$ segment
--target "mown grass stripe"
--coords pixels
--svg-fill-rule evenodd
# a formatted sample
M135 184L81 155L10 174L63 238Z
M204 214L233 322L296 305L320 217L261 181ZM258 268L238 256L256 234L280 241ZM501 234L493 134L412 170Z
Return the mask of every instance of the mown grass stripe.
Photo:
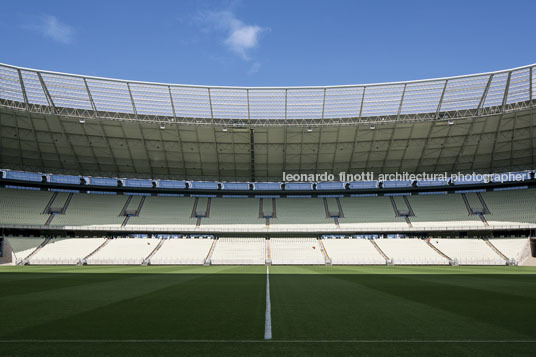
M536 340L263 340L215 340L205 339L199 340L177 339L147 339L105 340L97 339L55 340L39 340L31 339L29 340L0 340L0 343L88 343L372 343L388 343L393 344L402 343L406 344L417 343L435 343L439 344L458 343L482 344L491 343L536 343Z

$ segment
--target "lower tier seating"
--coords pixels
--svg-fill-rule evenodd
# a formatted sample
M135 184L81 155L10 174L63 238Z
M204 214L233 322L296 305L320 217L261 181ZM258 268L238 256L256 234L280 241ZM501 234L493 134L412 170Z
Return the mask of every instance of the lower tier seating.
M274 265L322 265L330 263L334 265L385 265L388 261L396 265L446 265L450 264L469 265L494 265L519 264L530 255L529 239L525 238L498 238L488 241L481 239L451 238L430 238L428 241L416 238L390 239L357 239L275 238L243 238L233 237L216 239L204 238L180 238L168 239L146 238L62 238L46 239L42 237L19 237L9 236L4 238L4 252L12 252L12 263L38 265L73 265L81 263L92 265L138 265L142 264L161 265L263 265L270 262Z
M461 265L506 265L506 261L497 254L484 240L478 239L450 239L434 238L429 241L442 252Z
M409 239L377 239L376 242L380 248L391 260L394 265L449 265L449 260L443 257L427 244L425 240L407 238Z
M150 260L150 265L203 265L208 255L214 240L205 238L198 239L167 239L161 247Z
M14 258L14 262L18 263L23 261L27 257L31 254L45 241L45 237L6 237L6 240L10 246L13 253Z
M385 265L386 261L374 246L368 239L324 239L323 243L327 253L333 265Z
M530 250L529 241L527 238L503 238L501 239L490 239L490 242L503 254L509 259L518 262L520 262L523 253L529 253L525 250Z
M29 264L36 265L74 265L82 262L84 258L101 246L106 240L106 238L77 238L67 239L57 238L51 240L29 259Z
M158 245L160 239L146 238L116 238L107 243L104 247L87 259L87 265L141 265L144 261Z
M272 238L270 241L270 249L271 261L273 265L306 265L325 264L325 258L317 239L313 238Z
M266 240L263 238L219 238L217 242L211 258L211 264L216 265L222 265L226 264L237 265L264 265L266 261Z

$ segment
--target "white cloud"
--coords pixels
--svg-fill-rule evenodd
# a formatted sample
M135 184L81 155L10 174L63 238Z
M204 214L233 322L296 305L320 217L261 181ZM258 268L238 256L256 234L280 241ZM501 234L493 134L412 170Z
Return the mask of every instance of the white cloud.
M61 22L54 16L45 15L40 18L40 24L31 27L39 32L44 36L62 44L69 44L73 41L75 32L73 27L70 26Z
M256 73L260 70L261 64L258 62L254 62L249 69L248 72L249 75L252 75Z
M249 54L250 50L258 46L262 32L267 31L267 28L263 28L257 25L250 25L246 24L241 20L237 18L233 12L229 11L211 11L209 12L202 12L198 18L201 22L209 25L217 30L224 32L226 36L223 42L230 50L245 60L249 61L251 59ZM259 66L257 64L257 71Z

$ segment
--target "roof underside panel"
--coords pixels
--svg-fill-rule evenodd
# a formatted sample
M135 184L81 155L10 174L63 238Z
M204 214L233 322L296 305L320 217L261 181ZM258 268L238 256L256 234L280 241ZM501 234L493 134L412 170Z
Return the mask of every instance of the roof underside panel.
M281 173L322 173L326 171L337 175L342 171L353 173L372 171L376 173L411 172L499 172L533 169L536 158L532 130L536 125L536 115L529 107L510 113L498 113L489 116L461 119L450 125L445 121L423 121L411 123L385 122L371 130L367 125L342 126L335 124L309 130L298 126L278 127L229 128L225 132L215 126L170 124L163 129L151 122L129 120L125 121L94 119L80 123L76 118L54 114L38 114L0 107L0 168L59 174L101 176L105 177L245 181L255 177L257 181L281 181Z

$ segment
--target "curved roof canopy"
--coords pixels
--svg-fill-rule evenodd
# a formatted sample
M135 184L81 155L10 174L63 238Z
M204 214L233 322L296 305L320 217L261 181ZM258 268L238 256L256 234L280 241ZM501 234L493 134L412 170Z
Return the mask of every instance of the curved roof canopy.
M240 87L202 86L156 83L111 79L36 70L0 64L0 105L42 113L62 114L74 117L183 123L190 124L255 125L294 125L351 124L357 122L413 121L464 118L489 115L530 107L536 91L536 64L513 69L486 73L427 80L374 84L315 87Z

